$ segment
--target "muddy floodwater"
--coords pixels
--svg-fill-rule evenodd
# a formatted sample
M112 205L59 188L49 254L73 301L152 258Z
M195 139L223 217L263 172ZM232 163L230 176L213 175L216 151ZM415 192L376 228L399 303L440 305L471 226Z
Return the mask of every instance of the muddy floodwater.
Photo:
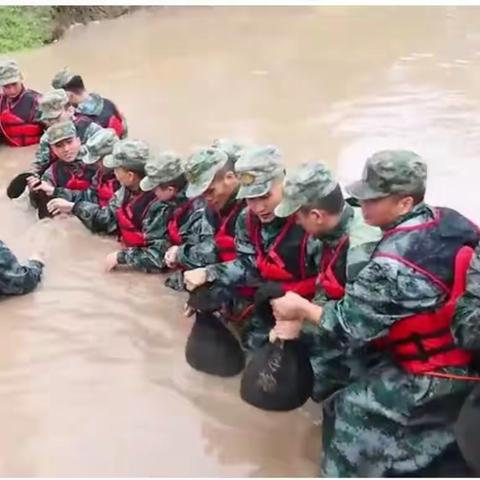
M147 140L154 149L175 149L183 154L218 137L231 136L240 140L277 144L284 153L287 166L313 159L326 161L345 182L359 176L366 156L381 148L410 148L425 156L430 166L429 202L454 207L479 222L480 134L480 8L450 7L172 8L141 10L121 18L74 28L58 43L17 56L29 86L44 92L55 72L66 65L83 76L88 88L114 100L129 120L130 136ZM319 406L312 404L292 413L266 413L242 403L238 395L239 379L216 379L192 371L184 361L183 347L191 325L181 314L184 296L164 288L161 276L136 273L103 273L103 258L117 247L115 240L92 235L74 218L38 222L24 197L12 203L4 194L9 178L30 165L35 149L0 149L0 235L23 259L38 248L47 254L44 282L34 294L1 301L0 346L0 475L19 476L153 475L294 476L317 475L320 446Z

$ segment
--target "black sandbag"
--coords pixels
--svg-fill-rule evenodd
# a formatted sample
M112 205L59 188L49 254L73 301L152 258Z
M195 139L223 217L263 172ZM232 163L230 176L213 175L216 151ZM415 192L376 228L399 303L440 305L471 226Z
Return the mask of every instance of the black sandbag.
M6 191L7 195L10 199L15 199L21 196L27 187L27 178L35 175L30 172L25 172L19 174L12 180L8 186Z
M189 294L188 305L194 310L202 312L215 312L221 310L223 303L222 294L222 290L209 284L205 284L197 288Z
M455 433L458 445L463 456L468 465L474 470L475 474L480 475L480 385L477 385L466 399L460 411L455 427Z
M196 370L213 375L224 377L234 376L241 372L245 365L245 356L238 341L223 323L222 321L216 314L197 312L195 321L187 341L185 352L185 356L188 364Z
M313 387L313 372L309 358L304 346L299 340L277 340L273 343L268 343L255 352L246 367L242 376L240 391L241 398L246 402L254 406L265 410L280 411L288 411L298 408L304 404L311 395Z
M39 219L48 218L52 218L52 214L48 211L47 206L48 203L52 198L42 191L35 192L31 192L35 202L37 210L37 214Z
M245 365L245 356L239 342L223 322L219 311L222 306L219 291L209 285L198 288L190 294L188 305L196 311L196 318L186 344L185 355L187 363L196 370L213 375L224 377L234 376L241 372Z
M267 343L253 354L245 369L241 379L240 394L244 401L254 406L265 410L278 411L288 411L298 408L304 404L312 394L314 378L312 369L308 354L304 345L296 338L295 340L277 340L273 343ZM275 322L270 303L270 299L282 297L284 293L278 284L266 284L257 291L255 298L256 313L267 316L263 321L273 326Z

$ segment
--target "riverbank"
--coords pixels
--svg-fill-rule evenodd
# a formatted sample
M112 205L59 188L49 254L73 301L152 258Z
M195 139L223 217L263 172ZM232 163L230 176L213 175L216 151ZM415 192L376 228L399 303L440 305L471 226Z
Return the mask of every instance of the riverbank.
M36 48L54 41L61 37L70 26L77 23L85 24L91 21L118 17L128 12L135 7L121 6L1 6L0 11L0 54Z

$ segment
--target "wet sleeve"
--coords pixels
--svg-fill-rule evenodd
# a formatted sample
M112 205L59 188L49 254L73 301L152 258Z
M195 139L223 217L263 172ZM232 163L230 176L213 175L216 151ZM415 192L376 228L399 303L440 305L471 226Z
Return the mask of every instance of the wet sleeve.
M217 252L214 237L214 230L207 218L204 209L196 209L193 213L185 226L185 232L182 236L184 240L183 244L179 246L177 253L177 263L186 269L193 269L207 266L213 264L217 261Z
M126 265L149 272L159 271L165 267L164 256L170 245L168 238L167 224L171 213L171 205L165 202L155 202L150 208L143 223L143 232L147 241L147 247L135 247L123 249L118 253L117 260L120 265Z
M466 289L464 295L458 300L451 327L453 336L457 345L468 350L480 350L480 244L476 249L475 253L467 273Z
M208 281L215 281L225 286L244 285L254 286L260 282L260 276L256 264L256 255L255 248L251 241L247 230L246 221L246 209L244 209L237 219L235 230L235 241L237 258L231 261L213 264L206 267Z
M98 204L85 201L77 201L72 210L72 214L76 216L88 229L94 233L102 233L113 234L117 229L116 211L121 204L125 190L122 188L116 192L108 206L102 208Z
M43 264L35 260L29 260L25 265L21 265L15 256L4 243L0 241L0 294L5 295L15 295L24 294L32 291L40 281L43 268Z
M35 156L32 167L32 171L35 173L41 174L47 167L50 161L50 147L47 138L46 133L44 133L41 138L39 144L35 153Z

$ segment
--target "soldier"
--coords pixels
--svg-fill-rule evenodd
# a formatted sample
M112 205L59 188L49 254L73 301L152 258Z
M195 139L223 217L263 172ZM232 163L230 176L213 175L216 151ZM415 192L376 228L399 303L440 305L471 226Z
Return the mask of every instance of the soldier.
M58 89L47 92L40 98L39 105L39 120L48 127L56 123L71 120L74 124L79 138L82 144L95 133L102 129L89 118L83 115L76 115L73 107L69 104L67 95L64 90ZM32 171L40 175L56 160L56 158L50 146L45 132L40 139L40 143L35 155L35 159L33 163Z
M294 290L305 296L313 296L315 289L315 275L319 259L319 243L304 232L302 228L295 223L295 216L281 218L275 217L274 210L282 198L282 183L284 175L280 152L274 147L253 147L244 151L235 165L235 169L241 185L236 198L246 201L248 208L242 211L237 220L235 232L236 255L232 260L185 272L186 289L193 290L208 281L232 291L233 286L251 288L241 288L238 294L247 297L255 293L252 289L267 281L275 281L280 283L285 291ZM267 341L270 326L265 324L260 316L252 316L243 333L245 346L250 349L257 349Z
M148 272L158 272L162 269L167 232L167 222L173 202L160 202L153 191L143 192L140 188L141 181L145 176L145 166L150 157L149 147L146 143L136 140L120 140L115 144L112 154L105 157L103 161L105 168L113 169L121 187L107 206L102 208L97 204L84 201L78 201L74 203L71 209L72 214L78 217L87 228L95 233L117 234L124 247L109 254L105 261L105 269L109 271L119 266L126 266L136 268Z
M209 229L205 234L202 230L205 203L202 197L195 197L190 199L186 198L187 181L180 157L172 152L163 152L157 157L150 160L145 166L146 174L139 186L144 192L153 190L160 201L171 203L173 207L167 220L167 234L165 246L163 266L172 269L178 268L182 269L196 267L196 251L203 242L213 240Z
M380 229L367 225L364 221L360 209L349 199L345 201L341 188L328 168L320 163L309 162L302 165L288 172L284 181L282 202L275 208L275 216L280 217L289 217L295 214L297 221L306 232L320 240L322 244L322 254L318 265L317 290L313 302L318 305L323 305L330 300L339 300L344 296L346 283L351 283L355 277L368 262L373 250L381 236ZM303 327L303 333L309 333L313 343L309 347L315 378L313 398L322 400L326 396L325 392L332 392L345 385L360 366L357 359L350 358L343 364L336 359L331 365L316 361L315 327L307 322ZM324 423L328 413L324 412Z
M39 93L33 90L25 88L22 75L16 62L12 60L0 61L0 139L3 139L7 145L14 147L21 147L39 143L43 130L42 125L38 123L37 116Z
M79 191L71 190L67 188L56 188L55 193L56 199L51 201L49 205L49 209L53 214L64 213L70 213L74 202L81 200L96 203L101 207L107 206L120 186L113 171L105 167L102 161L105 156L112 154L114 146L119 140L113 129L101 129L87 140L86 144L82 146L79 155L83 163L91 170L95 171L91 181L91 185L85 190Z
M461 290L472 247L478 243L479 235L476 227L458 212L445 208L433 208L424 203L427 169L421 157L410 151L379 151L367 160L362 179L348 187L349 193L359 200L364 218L369 225L381 227L383 234L368 263L346 287L344 298L319 306L293 294L271 301L277 322L276 333L281 339L284 334L291 338L295 329L299 331L304 319L318 324L316 362L330 364L336 360L342 362L350 352L369 347L378 351L379 357L365 374L324 400L328 410L336 412L324 435L322 476L412 476L421 475L443 458L447 458L456 447L452 428L462 402L471 389L471 382L460 379L472 371L470 354L456 345L450 331L453 306Z
M45 171L41 177L41 183L36 176L32 176L27 179L27 183L30 189L35 192L41 191L45 192L48 196L52 197L63 194L68 189L72 196L78 195L80 191L85 191L91 186L92 179L95 174L95 169L86 165L82 161L81 142L74 124L70 119L53 125L47 129L46 134L48 142L57 160Z
M52 81L53 88L64 89L68 94L70 103L76 106L76 113L87 116L104 128L110 128L114 129L119 138L125 138L127 135L127 125L125 117L119 111L116 106L112 101L97 94L86 90L83 80L81 76L71 72L66 68L57 73Z
M21 265L15 256L4 242L0 241L0 295L19 295L31 292L37 286L40 281L44 265L42 259L37 255L32 256L25 265Z

